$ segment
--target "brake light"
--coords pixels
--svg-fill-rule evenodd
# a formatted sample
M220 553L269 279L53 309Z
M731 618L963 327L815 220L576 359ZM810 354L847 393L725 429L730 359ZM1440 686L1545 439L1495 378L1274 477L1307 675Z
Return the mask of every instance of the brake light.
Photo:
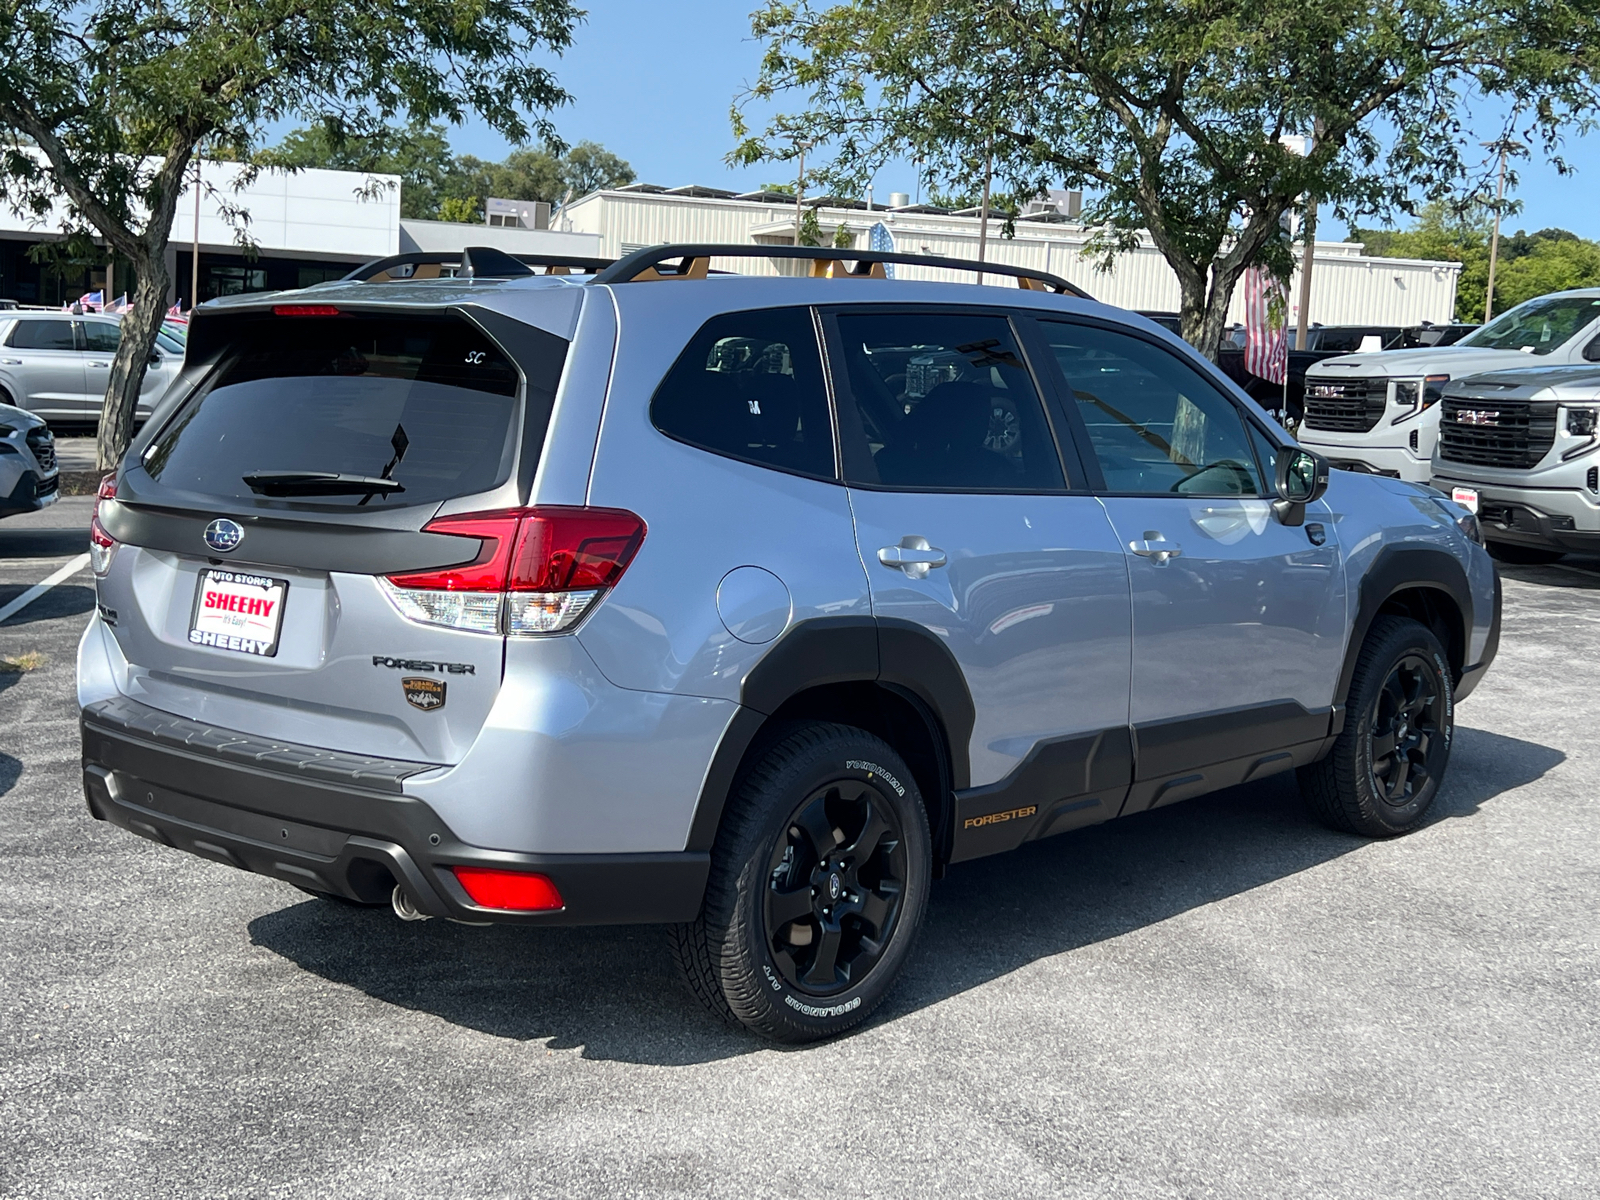
M336 316L341 312L335 305L299 304L297 305L275 305L272 309L273 314L277 316L319 317Z
M560 633L572 628L607 589L615 585L639 549L647 531L644 521L627 510L552 506L438 518L424 527L424 532L479 539L479 551L470 561L451 567L384 577L384 589L403 614L412 620L481 632L527 636Z
M118 544L105 530L99 521L98 515L101 502L116 497L116 475L112 473L103 477L98 490L92 514L89 535L90 544L89 551L92 572L97 577L103 577L108 573Z
M555 884L546 876L536 873L478 867L456 866L451 869L474 904L484 908L518 911L549 911L564 908L564 902Z

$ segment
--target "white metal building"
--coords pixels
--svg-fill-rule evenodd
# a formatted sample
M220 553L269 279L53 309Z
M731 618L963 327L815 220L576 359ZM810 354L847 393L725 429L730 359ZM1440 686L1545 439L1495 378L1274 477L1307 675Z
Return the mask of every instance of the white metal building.
M570 203L555 220L556 228L597 235L600 255L614 256L659 243L793 243L795 230L794 197L772 192L744 193L694 186L669 189L637 183L626 188L594 192ZM1319 242L1316 247L1310 319L1321 324L1395 324L1452 321L1460 270L1459 263L1367 257L1356 243ZM1110 271L1102 271L1085 251L1094 231L1049 212L1016 220L1014 238L1002 238L1003 220L991 217L986 252L987 260L1048 271L1071 281L1099 300L1136 310L1174 312L1179 306L1179 283L1158 250L1148 242L1117 258ZM842 225L853 248L867 248L870 228L882 221L901 251L977 260L980 220L976 215L956 214L921 205L869 211L857 203L821 201L815 209L824 241L831 241ZM970 275L900 266L900 277L970 279ZM765 260L737 260L737 270L776 272L778 268ZM1243 296L1235 294L1230 320L1243 321ZM1298 277L1290 285L1291 302L1299 301ZM1011 287L1010 278L991 276L991 282ZM1297 303L1291 307L1290 325L1298 321ZM715 264L734 269L736 259Z

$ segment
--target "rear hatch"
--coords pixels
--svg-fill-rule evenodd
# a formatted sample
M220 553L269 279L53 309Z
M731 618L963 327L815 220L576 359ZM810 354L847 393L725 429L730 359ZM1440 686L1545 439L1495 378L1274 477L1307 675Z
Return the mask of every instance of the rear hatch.
M500 688L505 651L499 595L414 590L444 567L485 562L507 551L489 537L427 531L428 523L451 515L504 511L526 503L568 346L566 338L472 306L432 310L280 303L274 307L198 315L189 339L189 373L194 391L137 442L97 516L108 562L99 584L101 611L127 660L123 691L161 710L252 734L349 752L443 763L458 762L479 733Z

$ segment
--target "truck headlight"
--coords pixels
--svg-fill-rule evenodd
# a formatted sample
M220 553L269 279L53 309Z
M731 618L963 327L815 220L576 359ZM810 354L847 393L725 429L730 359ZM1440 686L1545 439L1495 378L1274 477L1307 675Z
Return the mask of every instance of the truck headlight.
M1394 402L1408 410L1414 410L1417 406L1420 393L1420 385L1418 381L1409 380L1395 382L1394 387Z
M1592 436L1600 423L1600 411L1595 408L1579 408L1573 407L1566 410L1566 432L1576 436Z
M1452 378L1447 374L1428 375L1423 381L1422 400L1422 408L1427 409L1440 401L1444 385Z

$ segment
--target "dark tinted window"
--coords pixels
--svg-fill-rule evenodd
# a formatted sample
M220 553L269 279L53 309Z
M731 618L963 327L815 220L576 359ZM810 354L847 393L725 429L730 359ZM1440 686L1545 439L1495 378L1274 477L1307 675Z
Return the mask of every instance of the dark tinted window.
M304 503L399 507L485 491L506 479L513 454L519 375L493 342L466 321L452 318L340 318L277 317L240 319L214 376L152 445L143 462L148 473L166 486L213 495L244 498L258 495L242 478L262 472L328 472L394 479L406 489L386 495L305 495ZM563 355L565 343L551 337L549 353ZM528 354L545 345L529 331Z
M16 323L8 343L11 347L19 349L61 350L74 350L75 346L71 320L23 320Z
M855 419L842 422L849 435L865 442L846 455L847 481L911 489L1031 492L1064 488L1059 458L1038 397L1007 320L999 316L930 313L840 314L838 324Z
M112 322L86 321L82 323L88 351L99 353L115 353L120 343L121 325Z
M1262 483L1240 411L1218 389L1176 355L1141 339L1091 326L1048 321L1040 323L1086 423L1092 447L1110 492L1145 494L1174 493L1203 496L1261 495Z
M651 420L661 433L719 454L808 475L830 478L835 474L831 425L811 314L808 309L777 309L720 315L701 328L657 390L651 402Z

